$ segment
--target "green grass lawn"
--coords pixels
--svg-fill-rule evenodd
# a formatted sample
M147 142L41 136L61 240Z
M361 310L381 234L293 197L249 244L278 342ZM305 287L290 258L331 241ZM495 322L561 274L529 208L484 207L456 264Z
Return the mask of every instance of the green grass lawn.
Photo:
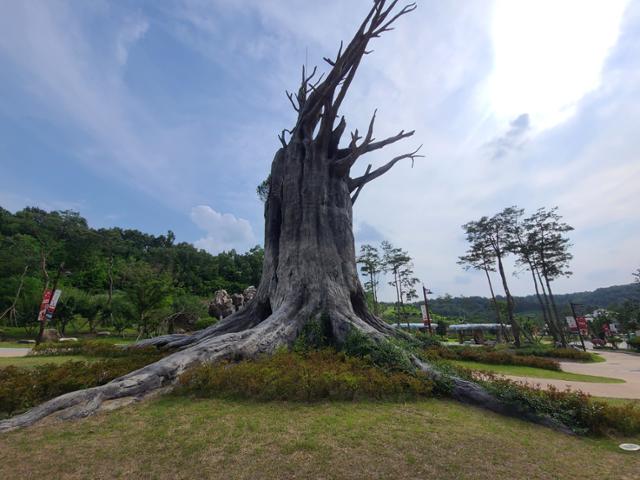
M617 443L639 439L593 439L574 437L450 401L433 399L406 403L347 402L307 404L273 402L259 403L219 400L196 400L170 396L73 422L48 421L42 425L0 435L0 478L46 478L67 479L86 478L221 479L256 478L263 479L304 478L343 479L384 478L403 479L428 478L441 479L572 479L637 478L639 456L617 450Z
M14 357L0 357L0 368L8 366L25 367L30 367L48 364L60 364L69 361L81 361L92 362L100 360L102 358L79 356L64 355L62 356L36 356Z
M16 342L8 341L0 341L0 348L32 348L33 346L34 345L26 344L21 344Z
M625 383L624 380L614 378L588 375L542 369L524 366L500 365L488 364L470 361L466 361L452 360L451 363L467 368L507 375L526 377L552 379L596 383Z

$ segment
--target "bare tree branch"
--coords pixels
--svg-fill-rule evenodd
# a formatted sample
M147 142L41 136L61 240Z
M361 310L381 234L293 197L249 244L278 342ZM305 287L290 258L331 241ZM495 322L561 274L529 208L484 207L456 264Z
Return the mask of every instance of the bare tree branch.
M287 91L285 91L286 94L291 104L296 112L300 112L300 109L299 104L297 107L293 99L293 94Z
M399 18L415 9L415 3L410 3L390 18L389 17L399 1L395 0L388 5L386 0L374 0L374 4L350 42L344 50L342 44L335 59L326 58L324 59L332 68L324 80L308 89L306 81L298 102L299 112L296 128L306 123L304 129L313 131L318 121L322 119L318 135L322 137L329 142L338 110L354 77L363 56L370 52L366 49L369 40L378 36L385 31ZM327 99L331 98L332 102L327 103Z
M349 186L351 192L377 178L389 171L398 161L409 158L413 161L417 158L425 157L422 155L417 155L417 152L422 148L422 144L416 150L410 153L404 154L396 157L383 166L370 173L366 174L354 179L350 179Z
M405 132L402 130L396 135L374 143L373 131L377 110L375 110L368 128L367 134L360 145L356 145L356 141L360 139L358 135L358 130L355 131L355 138L352 133L352 139L348 148L339 151L338 160L335 161L334 166L335 172L339 174L346 175L358 159L362 155L382 148L386 146L413 135L415 131Z
M364 186L364 183L357 187L356 191L352 197L351 200L353 205L358 197L361 191ZM370 173L372 166L373 165L369 164L365 172L365 175L368 175Z

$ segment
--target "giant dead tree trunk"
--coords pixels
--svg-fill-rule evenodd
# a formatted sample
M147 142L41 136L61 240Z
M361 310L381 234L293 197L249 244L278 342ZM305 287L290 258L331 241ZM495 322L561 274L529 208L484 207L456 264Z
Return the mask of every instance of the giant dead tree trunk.
M40 405L26 413L0 422L0 432L31 424L57 411L65 418L86 416L102 408L110 408L139 399L172 386L179 375L191 365L225 359L248 358L271 352L284 345L291 345L305 324L311 320L323 318L329 320L333 340L339 345L351 330L356 329L379 341L399 333L368 311L364 292L357 275L352 227L352 205L363 187L388 171L400 160L418 158L417 151L398 156L373 171L369 167L362 176L352 177L352 168L363 155L413 135L412 130L378 141L373 138L374 114L363 138L355 129L347 146L340 148L340 142L346 128L346 120L337 114L371 40L390 30L392 22L415 9L414 3L396 11L397 1L376 0L346 49L341 47L335 59L324 58L331 67L327 75L316 80L316 68L309 74L303 69L302 80L297 93L287 95L298 115L295 125L280 135L281 146L273 159L265 208L265 254L262 276L256 295L245 308L213 326L192 335L167 335L139 343L179 350L159 361L99 387L67 394ZM502 413L514 413L473 382L451 378L452 397ZM441 374L415 359L415 365L436 377ZM541 423L552 424L552 420L535 417Z

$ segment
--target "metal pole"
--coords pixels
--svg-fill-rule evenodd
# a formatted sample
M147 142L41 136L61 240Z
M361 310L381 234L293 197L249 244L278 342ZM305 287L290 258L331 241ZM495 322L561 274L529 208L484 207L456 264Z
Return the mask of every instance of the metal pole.
M582 346L583 350L586 352L586 348L582 335L580 328L577 321L577 317L576 313L575 308L576 305L580 305L582 304L575 304L572 302L570 302L570 305L572 312L574 320L576 323L576 325L578 333Z
M431 293L431 292L427 290L425 286L423 284L423 293L424 297L426 314L427 318L427 324L429 332L431 335L433 334L428 304L428 300L427 293Z

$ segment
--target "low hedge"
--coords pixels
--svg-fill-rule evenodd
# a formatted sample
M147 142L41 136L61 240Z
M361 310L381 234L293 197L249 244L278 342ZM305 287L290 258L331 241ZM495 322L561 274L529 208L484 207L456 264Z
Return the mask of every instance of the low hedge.
M331 349L303 352L281 352L253 361L244 361L236 363L203 364L188 370L180 378L177 393L199 397L217 397L251 399L264 401L275 400L302 401L307 402L320 400L407 399L431 396L433 383L422 373L413 374L385 371L365 359L353 357Z
M80 355L90 357L112 358L125 357L155 355L158 350L154 347L123 347L104 342L88 340L89 341L67 342L53 342L43 343L34 347L30 355L45 356Z
M424 356L428 359L442 359L451 360L472 361L491 364L524 366L557 371L561 370L560 365L557 361L549 358L542 358L534 356L527 356L517 355L507 351L499 351L489 348L476 347L478 348L432 347L425 350Z
M28 409L45 401L68 392L101 385L130 372L138 369L161 358L159 354L151 355L147 354L120 358L114 358L93 362L71 361L60 364L48 364L28 368L11 366L0 368L0 418L8 416Z
M628 345L635 350L640 352L640 336L635 336L628 341Z
M589 362L594 361L591 353L578 350L571 348L555 348L533 347L523 347L525 348L515 350L514 353L517 355L541 357L545 357L556 358Z
M613 405L600 401L595 400L589 395L579 391L566 390L562 391L550 385L547 389L540 389L524 383L515 382L507 379L494 377L489 380L485 377L481 382L492 393L504 401L535 412L548 415L568 426L576 433L580 434L601 435L607 434L634 435L640 433L640 408L635 404L630 402L622 405Z
M576 434L597 436L608 435L640 435L640 404L629 402L621 405L608 403L598 400L583 392L569 389L561 390L551 386L544 389L525 382L514 381L488 372L481 372L449 364L442 365L438 368L448 375L454 375L480 384L492 394L513 407L515 411L536 413L549 416L567 426Z

